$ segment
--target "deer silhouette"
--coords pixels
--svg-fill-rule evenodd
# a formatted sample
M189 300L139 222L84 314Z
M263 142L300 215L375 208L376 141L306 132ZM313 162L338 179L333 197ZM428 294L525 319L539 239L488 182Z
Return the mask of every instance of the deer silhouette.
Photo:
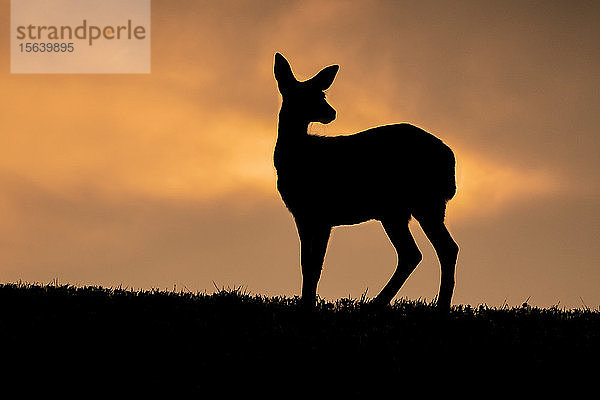
M405 123L381 126L354 134L329 137L307 134L310 122L331 123L336 117L336 111L327 103L324 91L330 87L339 69L338 65L327 66L310 79L300 82L294 76L289 63L279 52L275 54L274 73L282 99L278 125L278 133L274 154L274 163L277 173L277 187L284 203L294 217L300 240L302 283L302 302L308 310L314 307L318 283L331 231L334 226L356 224L370 220L379 220L397 253L398 261L394 274L371 303L382 306L390 302L423 258L407 226L411 216L415 217L434 247L441 266L441 276L437 307L443 311L449 310L454 287L455 267L459 248L444 224L446 204L456 194L455 175L455 159L452 150L439 139L420 128Z

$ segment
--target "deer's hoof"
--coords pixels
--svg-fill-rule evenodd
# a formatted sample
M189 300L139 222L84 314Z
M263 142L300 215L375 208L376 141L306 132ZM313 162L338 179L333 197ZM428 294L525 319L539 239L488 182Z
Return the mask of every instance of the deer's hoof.
M367 308L373 310L382 310L389 306L391 302L376 297L368 303L367 304Z

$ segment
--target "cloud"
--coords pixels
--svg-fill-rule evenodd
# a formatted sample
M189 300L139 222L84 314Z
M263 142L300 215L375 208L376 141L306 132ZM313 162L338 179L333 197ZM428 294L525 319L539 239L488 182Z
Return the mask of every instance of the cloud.
M515 207L528 205L545 198L550 198L563 195L573 190L565 178L554 171L538 169L525 169L512 165L508 162L457 150L457 195L449 204L449 216L468 222L474 219L509 211Z

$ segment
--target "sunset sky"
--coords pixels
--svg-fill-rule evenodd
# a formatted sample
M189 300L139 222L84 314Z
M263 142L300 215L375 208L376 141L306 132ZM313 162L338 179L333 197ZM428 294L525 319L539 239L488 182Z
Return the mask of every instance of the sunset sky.
M326 135L351 133L387 123L410 122L442 138L456 153L458 194L450 203L446 221L460 248L454 304L519 305L526 300L537 306L600 307L600 2L540 1L210 1L152 0L151 74L10 74L10 1L0 1L0 200L0 282L49 282L54 279L71 284L213 291L215 287L243 287L253 294L294 296L300 293L299 245L295 227L276 190L272 160L280 98L273 75L273 58L277 50L287 57L298 79L308 79L326 65L340 64L340 70L327 98L339 115L330 125L312 124L310 132ZM333 229L318 294L329 300L344 297L374 297L392 275L396 255L379 222ZM399 297L433 299L439 287L439 268L435 253L416 222L409 225L425 258L400 292Z

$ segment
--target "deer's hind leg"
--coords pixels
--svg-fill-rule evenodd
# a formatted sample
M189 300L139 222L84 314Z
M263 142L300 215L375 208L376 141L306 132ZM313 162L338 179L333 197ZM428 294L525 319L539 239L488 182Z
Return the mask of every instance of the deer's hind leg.
M396 250L398 262L394 273L386 285L372 302L377 305L387 305L397 293L407 279L421 261L422 256L414 240L408 227L408 218L396 218L392 219L385 219L381 221L386 233Z
M304 307L308 309L313 309L315 300L318 282L320 277L327 246L331 231L331 226L308 223L297 223L297 226L300 239L301 264L302 276L302 302Z
M449 310L454 289L455 281L455 269L459 248L457 244L453 239L444 223L445 209L446 208L445 204L421 209L413 214L420 224L423 230L435 249L441 268L441 273L440 288L437 303L438 308L443 311Z

